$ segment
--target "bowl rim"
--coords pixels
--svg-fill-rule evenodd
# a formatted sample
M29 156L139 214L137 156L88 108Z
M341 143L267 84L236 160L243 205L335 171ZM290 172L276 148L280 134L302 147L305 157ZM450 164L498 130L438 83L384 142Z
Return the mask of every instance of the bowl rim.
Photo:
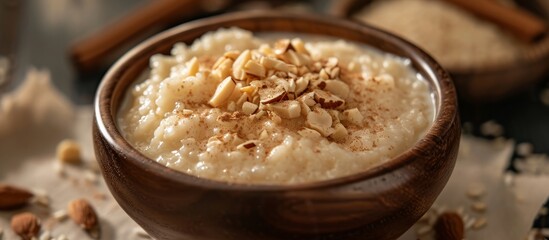
M404 39L366 24L354 22L341 18L316 14L292 14L261 10L223 14L218 16L200 19L185 23L157 34L134 47L113 64L103 78L97 90L94 102L94 123L100 136L104 140L102 144L109 144L111 148L126 156L125 161L131 161L142 170L152 173L162 178L181 184L211 189L241 191L282 192L301 190L310 190L331 187L373 178L400 168L412 162L417 156L416 152L431 148L441 142L440 137L450 130L457 119L457 98L455 88L449 74L429 55L419 48ZM305 21L344 28L350 31L367 32L388 42L408 53L415 56L415 61L424 68L433 80L432 88L438 93L438 98L435 102L435 115L432 124L423 137L421 138L410 148L384 163L360 172L345 176L324 180L292 184L261 184L228 182L194 176L165 166L145 156L132 146L122 135L117 125L117 117L112 115L113 103L113 96L118 82L117 77L122 75L133 60L146 50L152 48L166 39L191 30L218 24L228 24L236 21L260 19L282 19L295 21ZM121 98L125 98L127 89L121 94ZM99 157L98 161L102 161Z

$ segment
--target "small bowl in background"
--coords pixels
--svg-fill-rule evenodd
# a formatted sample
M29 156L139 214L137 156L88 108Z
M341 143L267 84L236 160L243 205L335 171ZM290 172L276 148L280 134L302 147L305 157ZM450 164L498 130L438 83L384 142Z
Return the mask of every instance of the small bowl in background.
M485 68L469 69L457 69L445 68L451 74L461 99L473 103L483 103L496 102L520 93L535 86L548 73L549 67L549 34L538 41L530 48L522 53L519 61L512 63L507 63L503 64L495 63ZM329 11L333 16L343 17L352 19L354 15L363 9L368 7L374 0L343 0L339 1L333 1ZM549 9L537 9L540 11L546 11ZM539 0L529 0L529 2L535 2Z
M95 153L108 187L117 201L126 212L154 238L161 239L395 239L413 225L430 207L445 185L454 167L460 138L456 93L450 77L430 56L411 44L386 32L350 21L323 16L267 12L241 12L190 22L159 34L129 51L106 74L97 92L93 130ZM148 69L149 58L156 53L167 54L175 43L182 42L189 44L205 33L233 25L256 33L267 32L303 33L330 36L370 45L384 51L410 59L413 66L429 82L435 102L436 115L433 125L415 146L388 162L360 173L325 181L292 185L261 185L229 183L200 178L168 168L142 155L124 139L116 124L116 115L127 90L140 74Z

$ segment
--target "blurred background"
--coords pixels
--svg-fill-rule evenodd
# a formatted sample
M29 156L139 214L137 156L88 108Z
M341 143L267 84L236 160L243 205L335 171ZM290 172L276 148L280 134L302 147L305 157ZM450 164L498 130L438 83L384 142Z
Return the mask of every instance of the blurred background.
M310 12L353 18L358 21L372 21L368 14L383 14L384 8L397 7L400 1L331 1L327 0L295 1L233 1L225 0L203 1L179 1L161 0L173 3L174 8L182 8L168 14L165 18L151 17L147 15L151 8L159 7L158 1L144 0L121 0L117 1L95 0L40 0L34 1L12 0L0 0L0 70L0 94L15 89L23 79L27 70L31 66L48 69L51 73L53 84L76 104L91 104L97 85L108 68L119 56L130 48L153 34L185 22L226 12L256 9L277 9L281 11ZM532 142L538 152L549 153L549 114L548 76L544 70L542 76L535 76L533 80L526 76L533 71L528 70L528 65L513 64L523 69L524 74L510 80L523 87L514 87L508 92L492 97L490 93L497 90L478 85L477 93L470 85L459 89L462 96L461 103L462 120L471 131L480 134L480 126L487 121L494 120L503 127L503 135L515 139L519 142ZM89 50L101 35L117 29L115 25L126 24L126 26L138 24L121 35L111 36L121 42L90 60L80 64L74 54L93 55ZM549 11L547 1L521 0L515 4L546 20ZM428 30L434 26L425 26L426 30L416 31L424 35L430 31L435 32L428 37L441 37L440 30L434 29ZM399 26L379 20L373 23L387 27L398 34ZM398 12L405 10L406 17L417 15L411 6L404 5ZM463 34L464 41L477 41L474 36ZM483 81L477 76L467 75L469 79ZM545 57L537 60L548 66ZM475 94L473 100L466 95ZM474 69L469 72L478 72L483 70ZM376 2L387 3L383 7ZM412 25L419 25L411 19ZM539 54L549 55L543 51Z
M205 1L165 0L34 0L0 0L0 97L18 87L23 81L27 71L31 67L50 70L53 85L77 105L89 105L93 103L95 91L102 77L117 58L123 53L145 39L163 30L193 20L228 12L261 9L273 9L290 12L326 14L374 24L399 35L423 47L444 65L453 75L460 94L460 108L464 131L486 139L511 138L519 146L530 149L530 155L535 155L538 166L530 167L527 155L517 152L512 156L508 170L517 173L525 171L536 174L549 174L549 73L549 41L544 28L540 35L531 36L491 19L479 17L474 10L461 7L454 3L468 1L388 0L379 1L325 0L295 1L241 1L219 0ZM493 1L526 14L545 24L549 21L549 0ZM545 225L546 219L538 218L533 224L538 227ZM536 29L527 22L517 28ZM464 54L449 59L445 57L457 53ZM394 19L409 25L394 24ZM487 42L489 47L480 44ZM437 49L437 43L443 50Z

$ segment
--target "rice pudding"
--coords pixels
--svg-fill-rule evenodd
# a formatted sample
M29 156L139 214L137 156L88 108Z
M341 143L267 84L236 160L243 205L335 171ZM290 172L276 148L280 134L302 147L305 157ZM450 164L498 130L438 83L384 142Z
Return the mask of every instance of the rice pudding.
M124 105L118 114L118 124L125 138L143 154L166 166L198 177L230 182L260 184L295 184L330 179L361 172L388 161L414 145L425 133L432 123L434 116L434 107L428 83L410 66L410 61L363 45L324 37L269 34L257 36L243 29L231 28L208 33L189 46L181 43L174 46L170 56L157 55L150 58L150 71L146 80L136 83L127 93Z

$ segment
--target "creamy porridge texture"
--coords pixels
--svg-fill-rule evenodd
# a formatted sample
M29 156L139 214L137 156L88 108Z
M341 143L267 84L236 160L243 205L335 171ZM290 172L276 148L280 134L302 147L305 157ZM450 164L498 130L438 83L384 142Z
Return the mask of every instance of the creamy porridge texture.
M387 161L408 149L420 139L431 124L434 112L428 84L409 66L409 61L360 45L340 40L308 37L301 38L258 37L245 30L234 28L220 30L206 34L189 46L182 44L175 45L170 56L158 55L151 57L151 70L147 80L136 85L127 92L127 102L119 114L119 125L126 139L145 155L167 166L199 177L232 182L266 184L294 184L335 178L360 172Z

